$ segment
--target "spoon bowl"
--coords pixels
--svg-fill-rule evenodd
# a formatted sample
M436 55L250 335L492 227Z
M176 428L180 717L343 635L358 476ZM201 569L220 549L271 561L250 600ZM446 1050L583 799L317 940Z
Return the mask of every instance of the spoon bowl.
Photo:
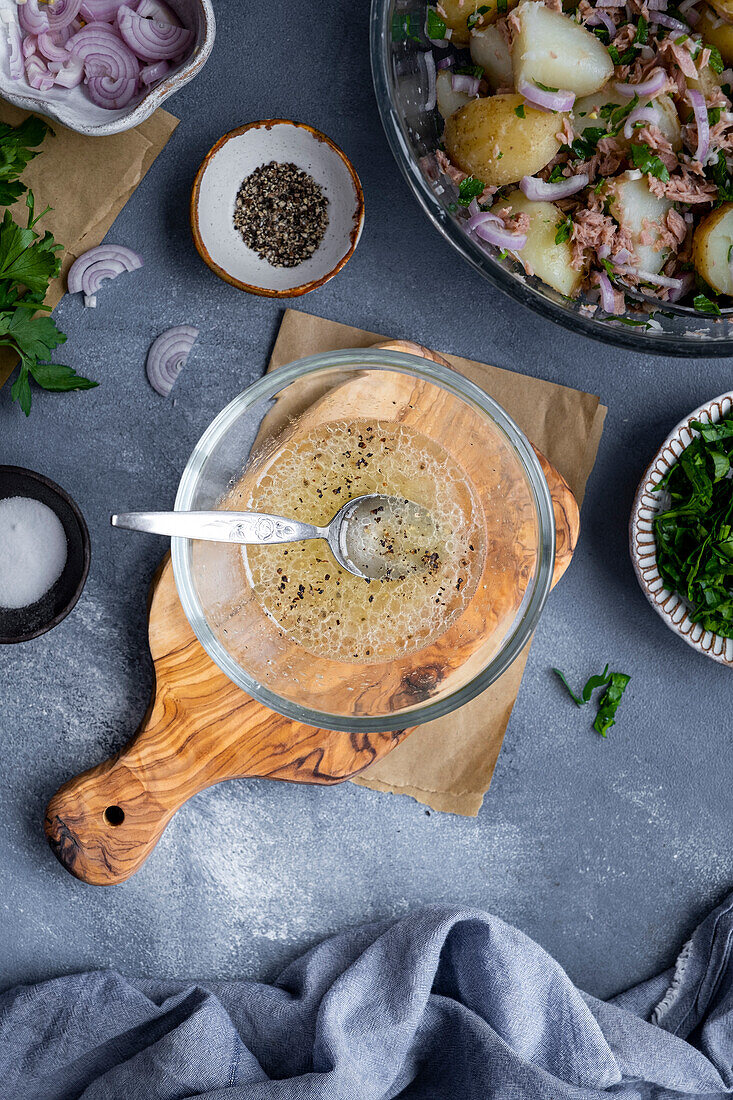
M405 570L417 568L419 560L429 569L429 541L437 535L435 524L429 511L412 502L383 494L365 494L351 500L340 508L328 525L318 526L267 513L226 511L178 512L142 512L115 514L110 517L112 526L137 531L199 540L254 545L271 545L311 539L326 540L337 563L348 572L364 580L387 579Z

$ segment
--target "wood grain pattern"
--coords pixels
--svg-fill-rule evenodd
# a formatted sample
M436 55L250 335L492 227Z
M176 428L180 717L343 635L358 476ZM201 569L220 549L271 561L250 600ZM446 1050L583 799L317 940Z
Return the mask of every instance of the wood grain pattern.
M210 659L194 635L178 599L170 558L166 558L152 583L149 610L149 639L155 674L154 696L137 734L124 749L109 760L66 782L52 798L46 811L45 832L54 854L70 873L89 884L109 885L125 881L148 857L175 811L195 794L216 783L233 778L257 776L302 783L335 784L350 778L384 756L412 730L354 735L315 728L287 719L259 704L231 682ZM557 526L557 553L553 584L567 568L578 538L578 506L566 483L540 454L540 459L552 492ZM401 342L387 346L445 362L433 352ZM422 692L426 685L406 683L403 690L409 695ZM422 670L429 679L431 668Z

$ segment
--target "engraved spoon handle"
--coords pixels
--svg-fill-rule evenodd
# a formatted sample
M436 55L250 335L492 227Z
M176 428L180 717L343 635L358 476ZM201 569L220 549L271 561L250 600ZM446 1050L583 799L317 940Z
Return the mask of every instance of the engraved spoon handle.
M307 539L326 537L327 529L266 513L246 512L214 511L182 512L135 512L111 516L112 526L138 531L191 539L257 545L286 543Z

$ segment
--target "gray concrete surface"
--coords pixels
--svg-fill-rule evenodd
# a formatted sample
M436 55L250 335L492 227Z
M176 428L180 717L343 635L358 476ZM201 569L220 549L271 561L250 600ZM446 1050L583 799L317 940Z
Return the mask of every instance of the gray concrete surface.
M202 75L168 104L184 120L173 140L120 216L110 236L145 253L146 268L102 292L96 312L67 299L58 310L67 361L103 383L93 392L60 397L36 392L30 421L0 391L0 461L30 466L57 479L79 501L92 531L93 561L87 589L75 612L57 630L33 643L0 651L0 986L103 965L136 975L184 977L271 976L300 949L345 926L437 901L481 906L520 926L553 953L582 987L600 996L613 993L669 964L686 933L732 886L730 672L686 648L654 615L635 583L625 544L632 492L647 461L669 428L694 406L732 386L731 361L670 361L600 346L536 318L489 287L443 242L416 207L391 157L374 106L368 63L366 2L308 1L284 9L218 0L219 33L214 53ZM477 821L432 813L410 800L355 788L309 789L261 781L229 783L195 798L174 820L152 858L127 885L107 889L84 886L61 870L41 832L44 803L63 780L122 746L141 720L152 684L145 623L146 590L165 544L110 530L109 511L126 506L168 508L191 449L216 412L262 372L282 313L280 304L247 296L219 282L199 260L188 233L187 204L195 169L213 140L237 124L267 116L296 117L324 129L351 155L365 186L368 222L356 255L337 279L301 302L303 309L596 392L611 409L583 512L584 530L576 561L544 612L489 796ZM550 676L558 664L578 682L608 661L633 677L618 723L604 743ZM202 336L170 402L160 399L146 384L142 362L152 338L170 324L199 324Z

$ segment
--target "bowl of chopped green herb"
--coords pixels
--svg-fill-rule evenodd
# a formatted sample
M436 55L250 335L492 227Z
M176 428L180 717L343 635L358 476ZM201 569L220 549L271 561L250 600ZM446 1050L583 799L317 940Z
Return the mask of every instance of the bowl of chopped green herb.
M692 647L722 664L733 667L733 391L713 399L690 414L671 432L647 469L636 494L630 522L630 550L635 572L646 597L668 626Z

